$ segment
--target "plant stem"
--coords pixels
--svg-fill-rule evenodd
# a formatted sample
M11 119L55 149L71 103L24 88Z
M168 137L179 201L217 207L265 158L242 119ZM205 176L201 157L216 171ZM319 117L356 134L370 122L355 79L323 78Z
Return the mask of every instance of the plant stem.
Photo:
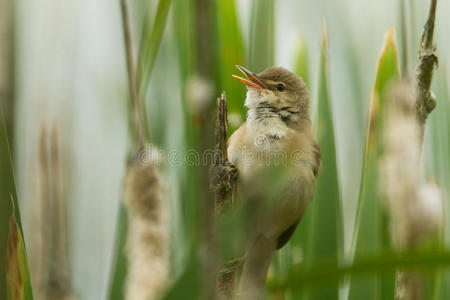
M223 92L216 102L216 112L215 135L216 140L214 158L212 171L213 185L215 192L215 210L216 218L220 218L232 197L232 192L234 188L234 180L233 171L227 157L227 135L228 131L227 112L227 104L225 92ZM243 259L238 259L227 263L226 267L219 272L217 279L218 291L228 297L231 297L234 286L235 270L243 264Z
M416 105L417 116L420 126L420 134L421 144L423 144L423 140L426 120L428 116L435 107L436 105L436 101L430 90L434 68L438 62L438 58L435 52L436 49L433 43L433 39L434 31L437 0L431 0L428 19L423 32L419 49L417 65L416 66L416 94L417 92Z
M142 148L145 143L145 140L143 132L145 124L143 122L141 106L140 100L138 95L137 86L138 88L136 77L136 65L135 60L133 56L133 49L131 33L131 29L128 10L127 0L120 0L121 6L121 11L122 17L125 48L126 59L128 79L129 93L132 109L132 120L134 127L135 132L135 136L137 139L137 148Z
M222 166L228 160L227 155L227 148L226 144L228 128L227 117L227 106L225 93L224 91L218 99L217 97L216 108L216 114L215 135L216 143L215 148L214 163L214 167L218 167ZM215 194L215 207L216 215L219 216L222 214L224 206L227 196L227 191L224 187L226 186L220 183L220 188L216 189Z
M409 42L408 19L407 0L400 0L400 21L401 35L402 57L402 76L405 77L409 77L410 72L409 63Z

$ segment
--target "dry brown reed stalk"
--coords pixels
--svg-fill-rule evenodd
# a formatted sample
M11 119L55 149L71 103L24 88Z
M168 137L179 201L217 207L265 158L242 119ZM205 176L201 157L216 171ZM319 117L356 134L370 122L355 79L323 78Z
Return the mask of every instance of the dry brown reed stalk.
M395 247L402 251L415 250L426 241L438 233L442 222L442 205L437 188L429 184L422 184L420 168L421 147L420 136L420 126L417 122L416 115L414 86L408 81L403 81L394 86L388 96L388 105L385 123L384 138L385 151L380 166L381 179L380 188L385 197L385 201L390 217L390 228L392 240ZM422 278L420 273L412 271L404 272L400 271L397 276L396 289L396 299L421 299L422 289Z
M420 144L423 144L425 125L428 116L436 106L436 100L430 89L432 81L434 69L437 65L438 59L436 52L436 48L433 42L434 31L437 0L431 0L428 18L424 28L419 49L416 68L416 78L415 82L417 119L420 126L419 130Z
M227 105L225 92L223 92L216 102L216 113L215 136L216 139L215 152L212 171L212 185L215 192L215 208L216 216L221 216L227 207L232 206L233 198L233 192L237 173L237 169L228 162L227 147L228 121L227 120Z
M39 200L36 206L33 210L32 220L34 232L33 237L35 255L30 257L30 269L35 298L40 299L57 300L55 299L67 300L78 299L72 290L69 266L67 259L67 212L63 189L61 154L56 127L53 127L50 137L47 133L47 129L42 127L39 139L39 167L38 180L40 193L39 194Z
M128 164L124 187L124 199L128 210L129 220L127 242L128 270L126 285L126 293L125 298L129 300L152 299L158 299L162 294L168 282L169 268L168 225L164 197L162 176L159 170L160 158L156 149L149 145L134 155Z
M211 185L215 193L215 210L216 218L220 218L226 209L233 206L233 192L235 188L235 181L237 177L237 169L228 161L227 150L227 136L228 132L227 107L225 92L223 92L216 102L216 112L215 135L216 142L215 149L214 159L210 174L211 178ZM236 269L243 265L242 259L237 259L226 263L226 267L218 273L217 280L217 287L219 293L227 297L231 297L234 287Z

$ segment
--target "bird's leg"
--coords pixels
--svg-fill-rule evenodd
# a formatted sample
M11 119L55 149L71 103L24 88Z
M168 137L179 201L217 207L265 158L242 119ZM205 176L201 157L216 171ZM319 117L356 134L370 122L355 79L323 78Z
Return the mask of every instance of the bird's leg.
M248 299L264 299L264 289L266 278L272 255L276 247L276 241L268 238L263 235L259 235L253 244L249 249L247 253L240 281L239 289L235 299Z

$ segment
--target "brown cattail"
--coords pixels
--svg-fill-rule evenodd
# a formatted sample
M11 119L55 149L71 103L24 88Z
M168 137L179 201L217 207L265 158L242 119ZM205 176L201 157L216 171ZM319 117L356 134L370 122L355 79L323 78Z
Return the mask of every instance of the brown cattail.
M421 148L420 127L416 117L414 88L408 80L399 83L393 87L389 94L384 134L384 142L385 150L380 169L380 188L385 197L385 201L390 217L391 235L394 246L403 251L417 249L429 236L436 236L442 222L442 205L438 188L434 184L422 183L420 167ZM420 273L409 271L397 273L396 292L396 299L420 299L422 291L422 281Z
M384 139L385 149L381 172L382 176L381 187L386 199L386 203L391 217L391 230L394 244L401 249L408 249L419 244L431 233L437 230L441 222L442 205L440 199L433 199L440 194L434 191L433 185L422 185L420 166L421 148L419 134L419 126L415 113L415 100L414 89L409 82L401 82L393 88L389 96L389 104L386 118Z
M125 202L128 208L129 222L127 244L128 268L128 274L126 286L126 299L130 300L149 299L158 299L162 294L168 282L169 264L168 231L166 209L164 199L162 176L159 170L160 158L156 149L151 146L147 146L142 149L129 161L124 185Z

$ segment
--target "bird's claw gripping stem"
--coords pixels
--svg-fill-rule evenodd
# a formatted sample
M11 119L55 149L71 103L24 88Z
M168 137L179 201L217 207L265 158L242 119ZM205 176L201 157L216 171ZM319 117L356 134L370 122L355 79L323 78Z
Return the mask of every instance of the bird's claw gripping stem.
M224 163L213 166L212 171L213 178L212 187L214 190L222 190L227 193L232 191L234 182L235 182L238 175L238 171L236 167L231 163L229 161L225 161Z

